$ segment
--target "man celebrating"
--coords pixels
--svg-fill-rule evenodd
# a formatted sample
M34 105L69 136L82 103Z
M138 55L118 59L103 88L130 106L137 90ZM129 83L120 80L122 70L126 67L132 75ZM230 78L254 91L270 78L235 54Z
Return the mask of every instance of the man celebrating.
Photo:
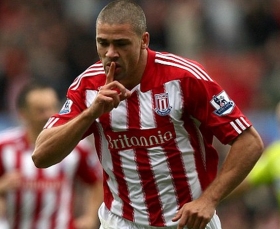
M146 21L144 13L140 7L131 1L122 0L112 2L103 8L96 21L96 43L100 61L91 66L75 79L68 91L66 104L60 113L52 116L37 139L33 157L35 165L43 168L58 163L66 157L81 139L93 133L97 150L104 172L104 202L98 211L102 229L171 228L220 229L221 225L215 211L218 204L225 197L242 181L252 168L262 153L263 145L259 135L229 96L205 71L200 64L173 54L157 52L149 49L149 34L146 30ZM231 148L221 170L217 173L218 155L212 145L213 135L225 144L230 144ZM223 98L224 106L218 105L213 98Z

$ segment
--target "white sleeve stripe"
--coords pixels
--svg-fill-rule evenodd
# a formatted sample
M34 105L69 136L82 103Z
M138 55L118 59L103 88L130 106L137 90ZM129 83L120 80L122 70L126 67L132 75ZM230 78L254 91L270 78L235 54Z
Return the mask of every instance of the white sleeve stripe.
M77 89L79 86L80 82L83 77L89 76L96 75L96 73L94 74L91 73L97 72L99 75L99 73L103 74L105 73L102 63L97 63L99 64L94 64L92 65L79 75L70 86L69 88L71 88L73 90ZM72 88L73 87L75 88Z
M239 118L241 119L244 124L248 127L251 125L244 119L244 117Z
M44 128L50 128L60 119L58 118L50 118L48 122L45 124Z
M73 81L75 82L71 85L70 86L71 90L76 90L79 86L82 79L82 78L87 77L94 76L100 74L104 74L104 69L103 71L91 72L86 72L79 76L79 79L77 81Z
M180 64L187 66L196 72L200 75L202 79L209 81L214 81L211 78L203 69L191 62L186 60L186 59L180 57L172 54L164 54L158 53L155 55L159 58L165 59L167 60L171 60Z
M190 65L186 62L184 62L180 60L178 60L174 58L166 56L157 56L168 61L169 60L176 62L176 63L171 62L167 65L173 65L187 70L187 69L191 69L192 71L188 70L194 74L193 72L195 72L198 76L199 74L199 79L201 78L205 80L207 80L205 76L202 74L196 69L192 66ZM161 60L156 59L155 61L157 62ZM162 63L166 63L168 62L164 62ZM176 65L179 64L181 65ZM197 75L196 77L198 78Z
M158 63L167 65L176 67L186 70L190 72L198 79L204 78L206 81L206 78L202 77L204 76L199 75L191 69L188 67L181 65L170 62L160 60L156 59L155 62Z
M230 123L233 128L235 129L238 134L241 134L242 132L236 125L232 120Z
M236 119L235 121L238 126L243 130L247 129L246 128L243 124L239 119Z
M51 119L50 117L44 127L45 128L49 125L50 121L51 123L52 121L54 118L55 117L51 117Z

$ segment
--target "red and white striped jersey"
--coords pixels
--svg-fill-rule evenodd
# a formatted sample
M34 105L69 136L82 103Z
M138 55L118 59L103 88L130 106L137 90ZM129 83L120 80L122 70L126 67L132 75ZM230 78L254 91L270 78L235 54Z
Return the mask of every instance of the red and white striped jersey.
M148 50L148 58L147 65L140 84L133 88L131 97L120 103L118 107L98 118L89 128L84 136L94 133L96 146L104 171L104 190L105 204L112 213L141 225L149 225L158 227L176 225L171 219L183 204L199 197L201 193L216 176L218 163L218 156L216 151L212 146L213 135L217 137L220 141L226 144L230 142L251 125L249 121L240 111L236 105L221 87L208 76L203 67L196 62L167 53L161 53ZM67 95L68 99L59 113L50 118L45 128L49 128L65 123L89 107L97 94L99 87L105 85L105 74L101 63L97 62L76 78L69 88Z
M0 137L0 176L6 173L14 171L19 171L22 177L21 185L18 189L8 192L6 196L7 219L10 225L9 229L74 229L73 224L73 187L75 179L78 177L88 184L92 184L98 180L102 179L102 170L96 154L94 154L92 148L84 140L61 162L46 169L40 169L36 168L32 160L31 156L34 146L28 143L26 132L23 128L15 128L15 129L3 132Z

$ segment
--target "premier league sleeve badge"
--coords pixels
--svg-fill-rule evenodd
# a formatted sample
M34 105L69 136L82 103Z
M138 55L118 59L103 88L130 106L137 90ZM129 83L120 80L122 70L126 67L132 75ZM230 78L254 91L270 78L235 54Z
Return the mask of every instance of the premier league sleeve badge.
M222 91L220 94L216 95L215 94L210 102L211 104L215 109L214 113L219 116L221 116L226 115L231 113L235 105L235 104L229 97L225 91Z

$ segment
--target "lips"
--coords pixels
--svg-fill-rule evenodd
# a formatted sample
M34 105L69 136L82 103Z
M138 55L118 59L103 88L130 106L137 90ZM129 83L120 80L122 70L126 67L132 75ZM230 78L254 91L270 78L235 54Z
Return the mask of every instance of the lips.
M112 62L109 62L104 66L109 67L110 67ZM116 68L120 67L120 63L119 65L116 61L115 63L114 61Z
M115 64L115 74L120 71L121 67L118 63L114 62ZM105 67L106 72L110 72L109 71L111 64L111 62L110 62L106 64Z

